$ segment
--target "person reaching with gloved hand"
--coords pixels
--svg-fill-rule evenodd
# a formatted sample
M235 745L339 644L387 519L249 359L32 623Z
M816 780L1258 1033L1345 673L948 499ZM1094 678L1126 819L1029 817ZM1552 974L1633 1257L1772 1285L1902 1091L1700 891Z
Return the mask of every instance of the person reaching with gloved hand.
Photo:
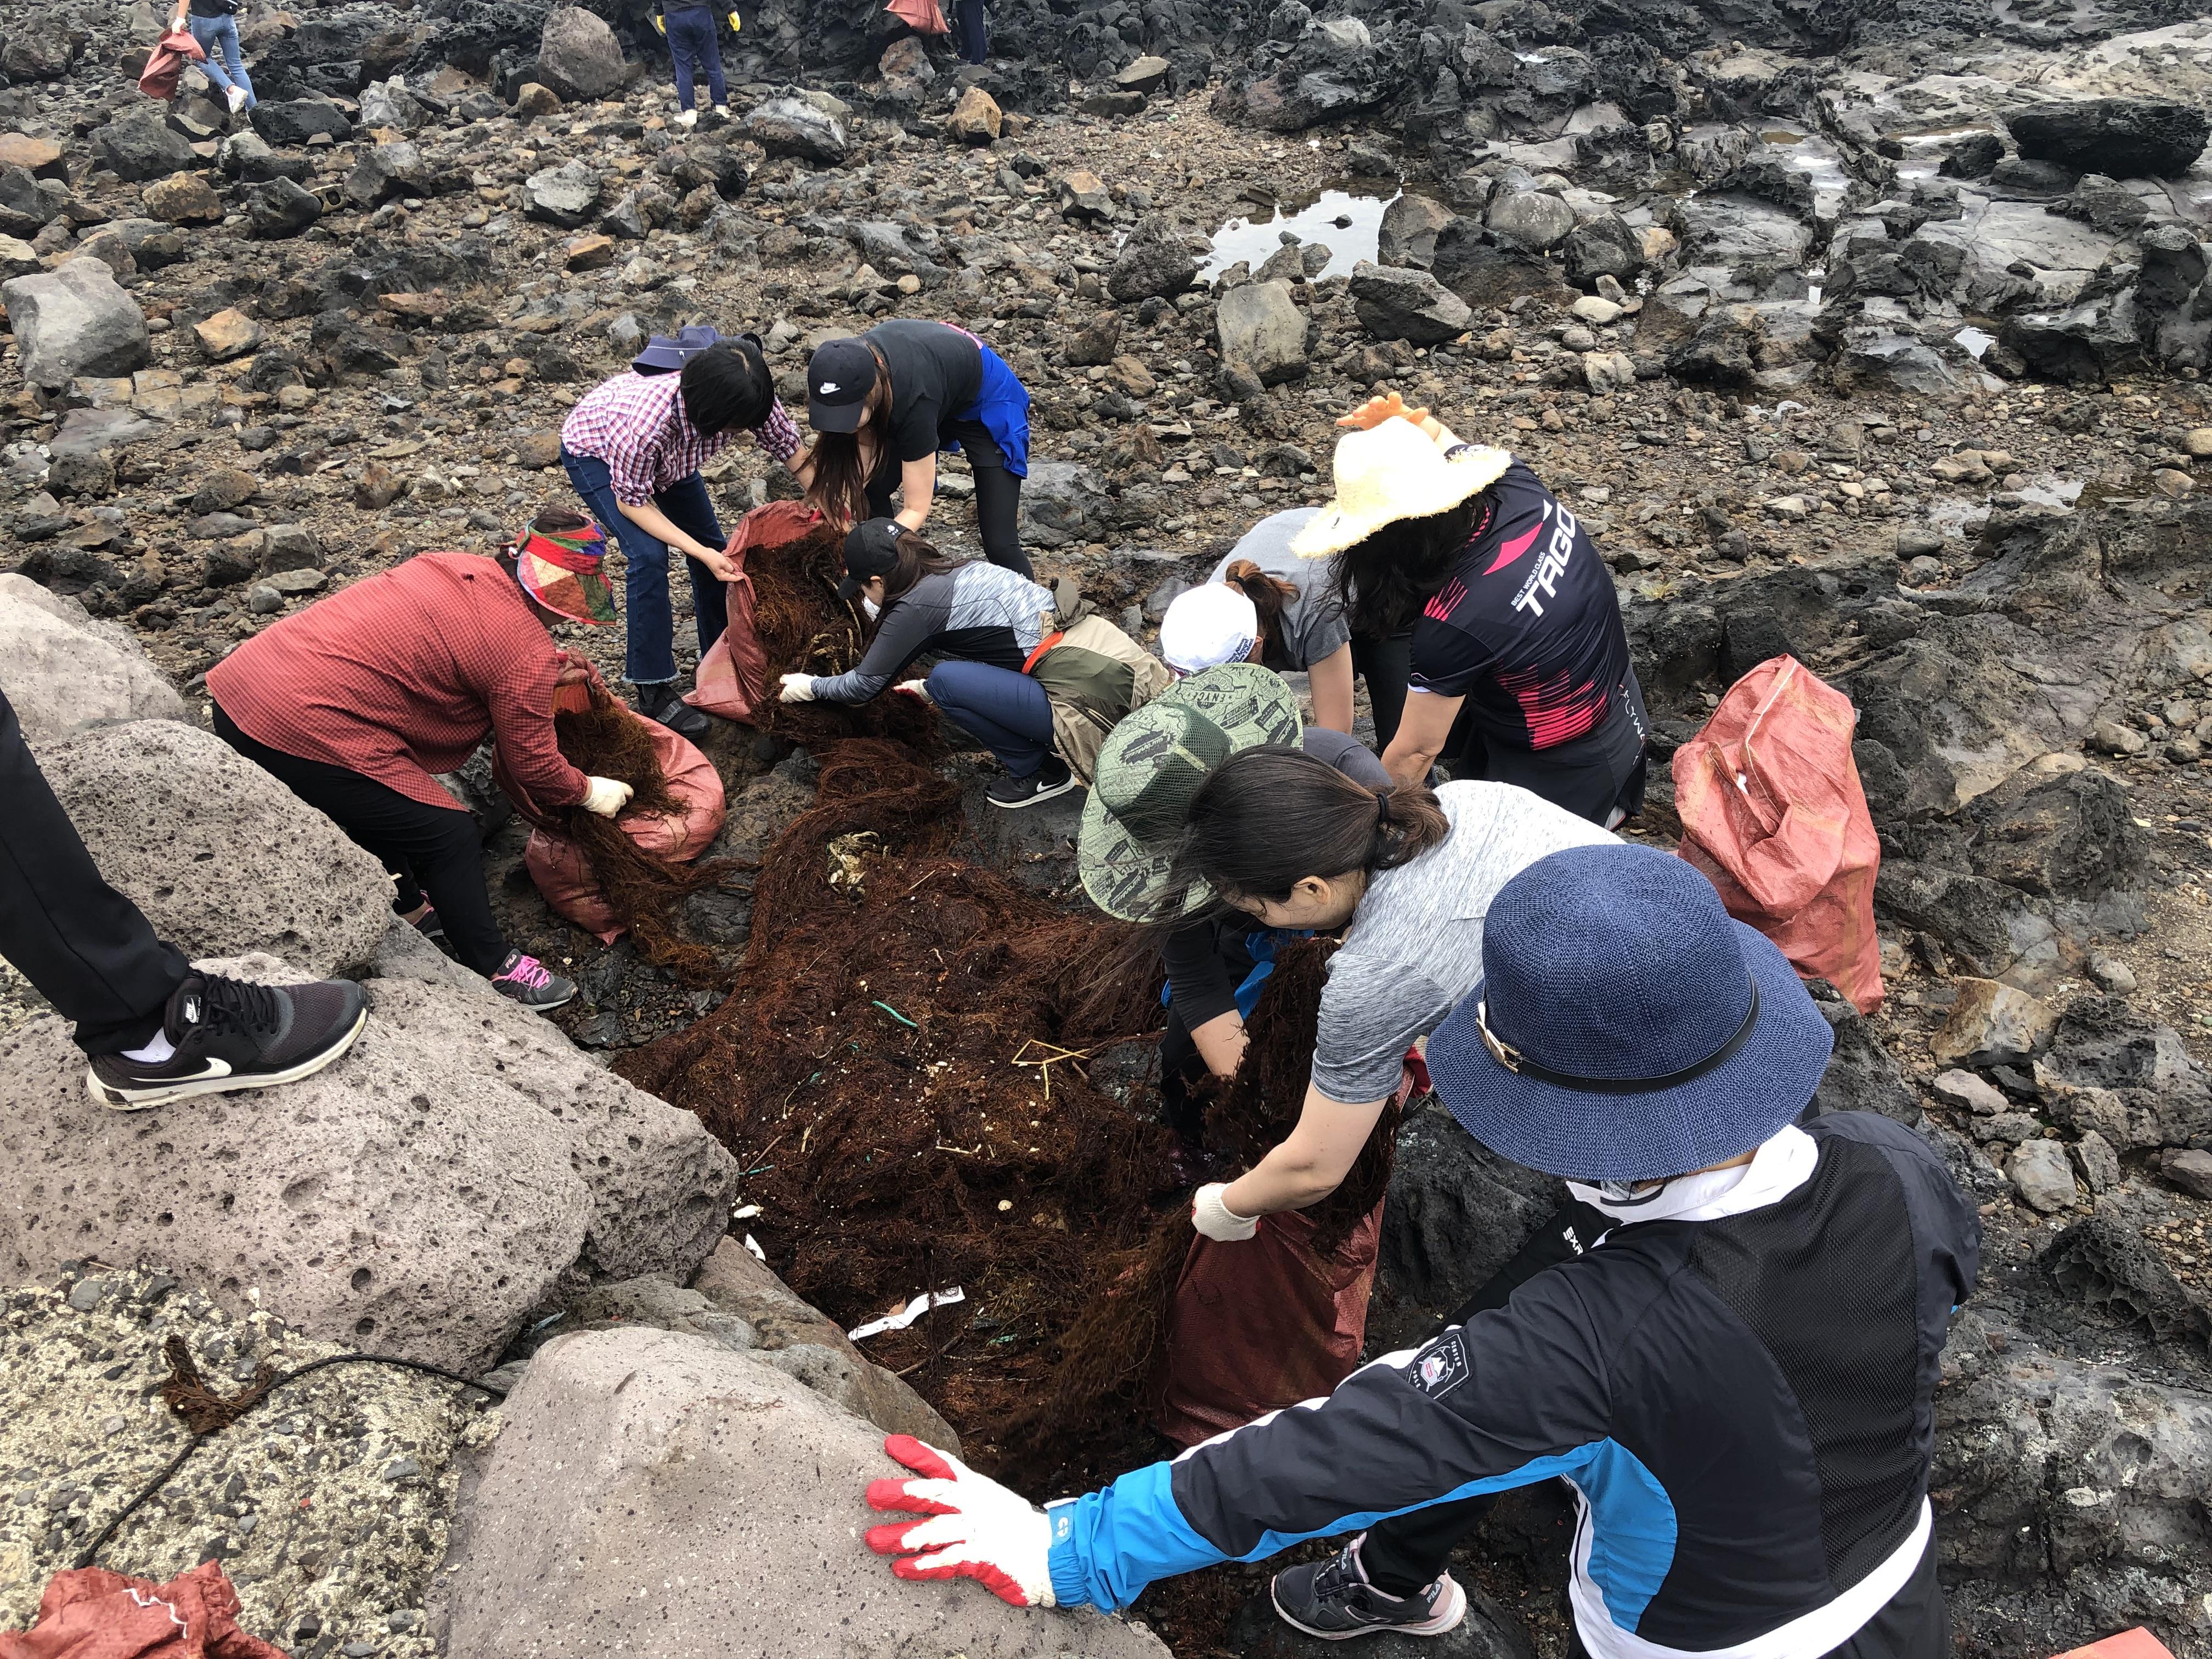
M560 753L553 717L556 686L593 677L589 665L558 648L548 630L560 622L611 626L616 617L598 529L580 514L557 509L540 514L520 541L492 558L459 553L423 553L317 601L241 644L207 675L215 732L325 815L384 865L397 884L393 909L523 1007L548 1013L574 999L576 986L507 943L490 908L476 820L437 779L462 767L489 736L509 775L542 807L577 805L607 818L617 816L633 793L629 783L584 775Z
M716 6L689 0L653 0L653 24L670 48L678 112L673 123L682 128L694 127L698 118L696 94L696 76L703 70L714 115L726 119L730 114L720 47ZM725 14L733 34L741 33L741 14L733 8Z
M1580 1512L1567 1559L1575 1654L1588 1659L1949 1659L1929 1498L1935 1395L1949 1318L1975 1285L1979 1218L1930 1146L1874 1112L1833 1112L1797 1127L1826 1069L1833 1036L1789 962L1686 863L1649 848L1597 844L1556 852L1515 876L1492 901L1480 982L1434 1036L1429 1059L1443 1103L1463 1129L1502 1158L1564 1177L1605 1230L1416 1348L1377 1358L1321 1399L1281 1411L1046 1510L906 1435L884 1444L914 1477L876 1480L866 1501L908 1517L872 1527L866 1540L905 1579L974 1578L1018 1607L1122 1608L1159 1578L1351 1533L1334 1559L1279 1571L1271 1588L1278 1614L1311 1636L1443 1635L1464 1620L1468 1597L1447 1569L1449 1553L1494 1493L1556 1477L1568 1481Z

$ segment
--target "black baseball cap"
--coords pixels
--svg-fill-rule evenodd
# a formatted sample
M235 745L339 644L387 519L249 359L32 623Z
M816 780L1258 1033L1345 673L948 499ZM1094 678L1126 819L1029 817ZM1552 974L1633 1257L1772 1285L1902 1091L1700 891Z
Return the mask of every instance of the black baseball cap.
M825 342L813 352L808 366L809 421L817 431L848 434L859 429L866 400L874 388L878 370L874 353L863 339L849 337Z
M843 557L847 574L837 588L840 599L850 600L867 580L889 574L897 563L897 541L906 528L894 519L880 518L857 524L848 533L844 543Z

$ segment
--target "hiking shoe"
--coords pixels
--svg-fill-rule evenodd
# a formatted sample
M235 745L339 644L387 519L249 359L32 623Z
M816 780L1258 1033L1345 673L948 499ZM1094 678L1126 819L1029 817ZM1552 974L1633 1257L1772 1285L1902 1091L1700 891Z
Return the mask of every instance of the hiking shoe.
M537 959L512 949L490 980L494 988L523 1007L539 1013L550 1013L574 1000L579 989L574 981L552 973Z
M730 118L730 109L726 104L716 104L713 109L713 114L720 121L726 122Z
M219 976L192 975L172 995L165 1008L163 1030L175 1053L156 1063L112 1054L91 1059L87 1090L97 1103L121 1111L137 1111L198 1096L267 1087L305 1078L328 1066L352 1044L366 1020L366 997L358 983L340 980L283 987L261 986Z
M673 118L673 125L688 129L695 126L698 119L698 112L695 110L684 110Z
M1274 1576L1270 1593L1279 1615L1294 1628L1322 1639L1340 1640L1387 1632L1412 1636L1440 1636L1457 1627L1465 1617L1468 1602L1462 1589L1448 1572L1419 1593L1399 1598L1385 1595L1367 1582L1357 1551L1365 1534L1362 1533L1328 1562L1291 1567Z
M1006 776L994 781L988 788L987 794L990 805L1012 811L1029 807L1065 793L1077 787L1072 769L1055 755L1048 757L1039 769L1022 778Z
M674 681L636 685L634 690L637 713L690 740L696 741L711 729L708 716L683 701Z
M234 86L228 90L227 100L230 113L234 115L246 109L247 94L243 88Z

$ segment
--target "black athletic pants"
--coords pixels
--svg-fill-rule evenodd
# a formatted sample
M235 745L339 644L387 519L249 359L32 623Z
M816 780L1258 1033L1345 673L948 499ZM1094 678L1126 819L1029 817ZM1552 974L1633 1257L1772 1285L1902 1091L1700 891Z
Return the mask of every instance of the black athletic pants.
M1381 1520L1369 1529L1360 1547L1359 1561L1370 1583L1386 1594L1402 1596L1424 1589L1446 1571L1452 1551L1477 1527L1497 1498L1487 1494ZM1922 1560L1906 1585L1850 1640L1832 1650L1824 1659L1950 1659L1950 1622L1936 1577L1935 1541L1931 1536ZM1488 1310L1504 1307L1518 1285L1587 1249L1614 1224L1602 1211L1572 1200L1539 1229L1522 1251L1431 1333L1430 1340ZM1571 1643L1569 1659L1589 1659L1578 1636Z
M158 938L134 902L106 884L27 748L15 711L0 693L0 952L75 1028L75 1040L89 1056L144 1047L161 1028L166 1004L190 972L183 955ZM195 872L174 872L179 880L194 878Z
M953 422L944 428L945 436L958 441L969 458L975 488L975 503L985 556L991 562L1033 579L1034 570L1019 539L1019 510L1022 481L1006 467L1004 452L980 422ZM880 468L868 491L871 514L880 519L893 514L892 495L899 482L899 468L894 464Z
M481 842L472 815L464 810L434 807L348 769L292 756L260 743L241 731L217 704L211 708L215 732L232 748L277 778L303 801L332 820L352 840L377 859L396 879L395 913L412 911L428 899L436 910L449 944L462 963L489 978L501 965L509 948L492 913L483 873Z

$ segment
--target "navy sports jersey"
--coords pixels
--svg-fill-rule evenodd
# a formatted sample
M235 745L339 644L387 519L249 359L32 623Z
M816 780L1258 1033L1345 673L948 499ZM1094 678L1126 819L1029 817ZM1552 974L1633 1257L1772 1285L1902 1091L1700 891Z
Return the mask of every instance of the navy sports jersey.
M1611 714L1631 669L1629 650L1612 578L1586 531L1525 465L1516 459L1486 496L1483 515L1446 585L1431 598L1412 634L1410 686L1441 696L1468 697L1476 730L1488 741L1540 750L1573 741L1596 730Z

